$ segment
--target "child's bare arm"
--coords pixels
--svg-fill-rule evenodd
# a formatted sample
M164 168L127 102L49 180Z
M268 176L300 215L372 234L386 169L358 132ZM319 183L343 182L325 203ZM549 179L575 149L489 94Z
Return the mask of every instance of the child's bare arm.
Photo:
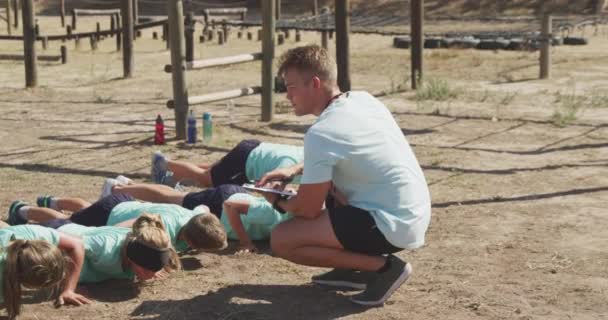
M224 211L227 215L230 224L232 228L236 233L240 243L241 250L246 251L256 252L258 250L252 242L243 225L240 216L247 213L249 209L249 201L245 200L226 200L224 203Z

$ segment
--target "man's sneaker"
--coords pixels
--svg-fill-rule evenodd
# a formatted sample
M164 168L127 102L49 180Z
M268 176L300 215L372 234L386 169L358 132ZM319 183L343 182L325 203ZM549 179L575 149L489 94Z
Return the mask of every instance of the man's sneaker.
M38 196L36 200L36 203L38 207L50 208L51 206L51 200L53 197L54 196L46 195L41 195L43 196Z
M151 174L151 179L156 183L161 184L163 180L167 173L168 160L160 151L156 151L153 155L152 159Z
M119 184L123 185L127 185L135 183L131 179L123 175L119 175L114 179L117 180Z
M112 178L107 178L104 182L104 183L102 187L102 191L100 197L100 199L103 198L112 194L112 190L114 186L118 185L121 183L117 180Z
M28 204L23 201L19 200L17 200L11 203L9 210L7 223L10 225L18 225L27 224L27 220L20 216L19 213L19 209Z
M389 269L381 273L377 273L377 278L368 284L366 290L361 293L355 295L350 298L352 302L362 305L369 306L375 306L382 305L391 295L397 289L407 280L412 271L411 265L392 255L388 255L390 265Z
M366 288L367 284L377 277L377 273L375 272L360 271L348 269L334 269L330 271L319 275L312 276L312 282L316 284L340 287L344 287L362 290Z

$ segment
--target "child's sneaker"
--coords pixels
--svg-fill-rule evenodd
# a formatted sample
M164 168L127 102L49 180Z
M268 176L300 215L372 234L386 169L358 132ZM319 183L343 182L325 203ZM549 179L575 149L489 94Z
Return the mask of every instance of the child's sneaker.
M151 179L156 183L161 184L164 178L167 174L167 170L168 162L167 158L159 151L156 151L153 155L152 159L151 174Z
M112 194L112 190L114 186L119 185L120 183L117 179L109 178L107 178L104 182L104 183L102 187L102 191L100 197L100 199L110 195Z
M51 206L51 200L53 197L54 196L47 195L43 195L37 197L36 203L38 207L50 208Z
M366 289L367 284L376 278L377 274L376 272L359 271L348 269L339 269L337 268L322 274L312 276L312 282L316 284L347 288L362 290Z
M114 179L116 180L120 183L118 184L127 185L135 183L133 181L133 180L123 175L119 175Z
M9 209L8 218L7 223L10 225L18 225L27 224L27 220L22 217L19 215L19 211L22 207L27 205L27 203L23 201L19 200L13 201Z

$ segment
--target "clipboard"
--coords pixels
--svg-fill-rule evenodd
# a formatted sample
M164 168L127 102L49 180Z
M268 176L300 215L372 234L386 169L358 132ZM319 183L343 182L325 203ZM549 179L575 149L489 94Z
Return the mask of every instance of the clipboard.
M296 195L296 193L294 192L277 190L270 188L256 187L255 185L251 184L243 184L242 187L248 190L252 191L263 192L272 193L284 196L289 197Z

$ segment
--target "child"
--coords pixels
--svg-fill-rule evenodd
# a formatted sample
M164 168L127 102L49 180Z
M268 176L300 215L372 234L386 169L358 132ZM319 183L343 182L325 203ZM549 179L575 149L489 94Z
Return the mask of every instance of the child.
M271 204L264 199L250 195L242 187L230 185L224 185L197 193L199 197L192 194L175 190L170 187L163 185L130 183L125 185L119 183L107 182L114 185L110 189L113 194L124 193L141 200L153 202L167 202L184 205L195 206L200 204L193 201L209 199L215 197L225 199L222 210L215 211L220 219L229 239L239 240L241 249L245 251L257 251L251 240L263 240L268 239L273 228L281 222L291 218L290 214L282 214L273 208ZM194 200L187 200L188 196Z
M9 213L9 220L12 219L14 223L26 223L29 219L42 223L57 220L52 224L59 225L71 222L77 224L96 227L100 226L113 225L121 221L136 218L146 212L159 213L174 246L179 251L184 251L190 246L195 249L217 250L222 249L227 245L226 236L218 219L214 215L206 214L207 208L203 206L188 210L176 205L143 203L136 201L131 197L125 194L116 194L104 197L92 204L82 199L76 198L62 198L47 196L38 197L37 203L41 207L32 207L21 201L15 201L12 209ZM63 214L61 210L77 211L70 216Z
M257 181L265 174L275 169L293 166L303 161L303 148L295 146L269 143L264 143L257 140L243 140L215 164L196 164L180 161L170 160L158 151L153 155L151 175L154 182L171 186L184 179L193 180L197 186L205 188L229 184L241 185L250 181Z
M84 249L82 241L75 238L41 226L31 225L22 226L11 226L0 229L0 287L2 291L0 297L0 305L4 302L10 319L15 319L20 313L22 287L35 288L55 288L60 287L62 281L65 281L64 288L57 298L56 304L61 306L65 303L79 305L91 303L90 300L79 294L74 293L83 264L84 256ZM69 258L64 257L65 253Z
M85 247L85 258L79 282L86 283L100 282L109 279L132 279L136 276L140 281L144 281L163 277L167 274L181 269L181 265L175 250L172 246L169 237L159 216L152 214L143 214L134 221L132 228L108 226L98 227L89 227L72 223L68 220L52 220L44 224L61 232L81 237Z

